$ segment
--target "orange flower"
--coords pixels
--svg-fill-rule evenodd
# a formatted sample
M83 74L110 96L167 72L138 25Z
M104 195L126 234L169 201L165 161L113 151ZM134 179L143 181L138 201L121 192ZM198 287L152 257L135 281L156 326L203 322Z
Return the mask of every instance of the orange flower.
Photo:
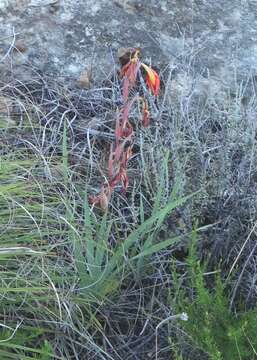
M146 77L146 83L148 87L153 93L156 97L158 95L160 87L160 80L159 76L156 71L151 68L145 64L143 63L141 63L147 74Z

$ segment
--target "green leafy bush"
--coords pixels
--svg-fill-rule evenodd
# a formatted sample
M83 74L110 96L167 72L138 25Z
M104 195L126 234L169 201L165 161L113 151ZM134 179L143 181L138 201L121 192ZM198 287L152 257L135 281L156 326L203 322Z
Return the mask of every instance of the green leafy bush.
M215 277L212 291L207 287L205 271L205 266L201 265L196 255L195 246L194 241L188 256L187 263L189 270L191 284L190 287L193 292L193 298L181 292L179 298L180 307L188 313L188 320L183 326L187 333L200 350L208 354L210 360L250 360L257 359L257 307L246 312L239 310L236 314L229 310L229 300L225 292L225 287L219 275Z

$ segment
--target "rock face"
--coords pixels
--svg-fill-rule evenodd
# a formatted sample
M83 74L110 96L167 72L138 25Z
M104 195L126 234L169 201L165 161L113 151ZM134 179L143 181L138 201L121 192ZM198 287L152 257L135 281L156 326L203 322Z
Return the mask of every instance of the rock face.
M204 0L65 0L0 0L0 31L1 35L0 50L1 72L7 69L8 60L12 57L12 64L19 73L19 65L30 64L44 73L51 75L77 79L85 69L92 69L94 76L106 74L115 61L117 50L123 46L140 46L143 50L144 58L158 66L164 66L170 63L190 64L192 70L204 77L218 78L224 83L232 84L236 77L252 75L257 74L257 0L218 0L214 1ZM18 44L15 52L15 43Z

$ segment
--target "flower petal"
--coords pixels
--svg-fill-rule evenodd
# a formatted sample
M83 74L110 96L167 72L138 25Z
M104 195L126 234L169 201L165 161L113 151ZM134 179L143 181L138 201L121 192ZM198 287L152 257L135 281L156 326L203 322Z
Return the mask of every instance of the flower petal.
M149 88L153 93L156 97L158 95L160 87L160 80L159 76L156 71L151 68L145 64L143 63L141 63L147 74L146 77L146 81L147 85Z

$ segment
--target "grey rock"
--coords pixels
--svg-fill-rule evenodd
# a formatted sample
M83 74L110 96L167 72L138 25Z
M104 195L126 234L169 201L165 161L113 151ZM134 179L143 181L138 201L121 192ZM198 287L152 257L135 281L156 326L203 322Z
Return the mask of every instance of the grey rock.
M170 63L179 65L190 64L192 74L199 74L203 77L217 81L232 87L235 80L239 81L251 75L257 75L257 0L218 0L214 1L196 0L139 0L0 0L0 29L1 37L0 50L1 72L7 71L12 56L12 70L24 76L24 70L19 70L20 66L28 63L46 74L63 77L75 82L84 68L92 68L95 80L99 79L110 72L116 60L116 51L121 47L138 46L143 49L144 58L158 67L164 66ZM25 42L28 50L21 55L10 50L15 35L16 40Z

